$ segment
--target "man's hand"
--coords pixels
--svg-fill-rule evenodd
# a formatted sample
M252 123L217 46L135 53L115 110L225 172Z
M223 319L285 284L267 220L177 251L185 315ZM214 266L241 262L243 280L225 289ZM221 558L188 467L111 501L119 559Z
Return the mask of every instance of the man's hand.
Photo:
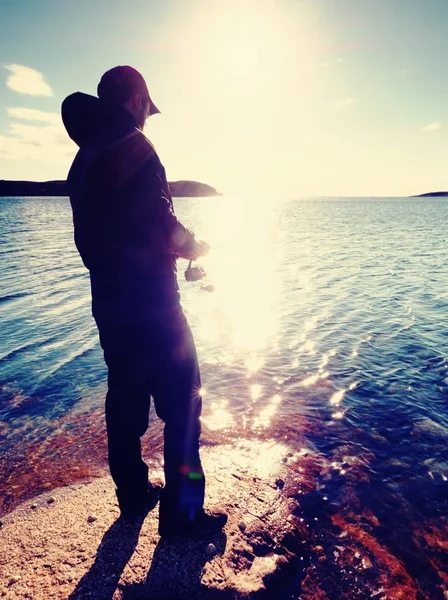
M195 240L195 246L192 253L191 259L196 261L199 257L204 256L207 254L210 248L209 244L207 242L200 240Z

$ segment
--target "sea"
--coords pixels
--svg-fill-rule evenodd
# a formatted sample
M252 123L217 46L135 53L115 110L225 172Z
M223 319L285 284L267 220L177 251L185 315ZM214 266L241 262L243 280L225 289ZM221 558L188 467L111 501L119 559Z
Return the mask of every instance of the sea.
M186 282L184 274L188 261L178 260L178 276L183 306L194 335L201 368L204 401L202 443L236 445L243 440L253 448L254 461L270 461L283 454L303 463L302 473L311 473L301 497L302 514L329 558L320 564L328 581L349 581L351 591L346 598L444 599L448 593L448 198L258 198L221 196L214 198L176 198L176 216L210 245L209 254L198 262L207 274L202 281ZM0 516L38 493L108 472L103 411L107 374L90 305L89 277L74 246L71 208L67 197L0 198ZM159 469L162 462L162 427L153 410L143 445L149 465ZM336 593L328 583L327 598L344 597L342 588ZM348 530L359 550L344 542Z

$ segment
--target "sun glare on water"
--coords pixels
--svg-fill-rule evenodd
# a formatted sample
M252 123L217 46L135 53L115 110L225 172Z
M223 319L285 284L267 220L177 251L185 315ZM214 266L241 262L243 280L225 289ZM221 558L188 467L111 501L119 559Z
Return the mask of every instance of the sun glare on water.
M264 203L260 205L242 198L225 198L201 205L201 237L211 241L212 246L209 255L201 261L208 275L207 279L215 288L212 301L201 307L201 317L196 334L206 342L227 340L228 350L232 356L240 355L244 363L249 360L251 369L262 364L260 357L249 353L263 350L276 332L277 323L279 284L276 270L277 250L272 240L275 203ZM203 303L205 298L198 295L198 302Z

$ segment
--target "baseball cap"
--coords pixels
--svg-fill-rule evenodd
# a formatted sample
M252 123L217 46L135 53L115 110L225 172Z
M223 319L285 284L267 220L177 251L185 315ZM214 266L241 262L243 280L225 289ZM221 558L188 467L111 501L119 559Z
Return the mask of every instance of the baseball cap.
M148 99L150 104L149 115L160 113L160 111L153 102L150 96L145 80L139 71L129 66L116 66L103 74L97 88L98 97L103 100L117 104L123 104L130 98L132 94L139 93Z

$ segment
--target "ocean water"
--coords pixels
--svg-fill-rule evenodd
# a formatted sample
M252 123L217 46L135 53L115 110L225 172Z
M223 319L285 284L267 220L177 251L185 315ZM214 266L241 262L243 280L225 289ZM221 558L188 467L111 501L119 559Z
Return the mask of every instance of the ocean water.
M203 284L184 281L185 260L178 263L183 305L194 333L202 372L204 398L203 443L218 444L235 440L266 441L289 449L289 456L310 478L301 499L303 514L320 543L339 556L325 566L328 581L339 576L344 559L351 582L362 575L333 541L349 523L360 531L357 542L377 565L385 586L397 585L394 596L368 586L348 598L442 598L447 585L448 515L448 269L448 200L443 198L317 199L266 200L222 197L174 200L178 217L212 245L209 255L200 262L208 274ZM0 198L0 514L36 493L107 471L103 408L106 372L90 307L89 279L73 244L70 206L67 198ZM162 430L153 410L144 445L149 462L156 468L161 462ZM332 597L345 597L339 587Z

